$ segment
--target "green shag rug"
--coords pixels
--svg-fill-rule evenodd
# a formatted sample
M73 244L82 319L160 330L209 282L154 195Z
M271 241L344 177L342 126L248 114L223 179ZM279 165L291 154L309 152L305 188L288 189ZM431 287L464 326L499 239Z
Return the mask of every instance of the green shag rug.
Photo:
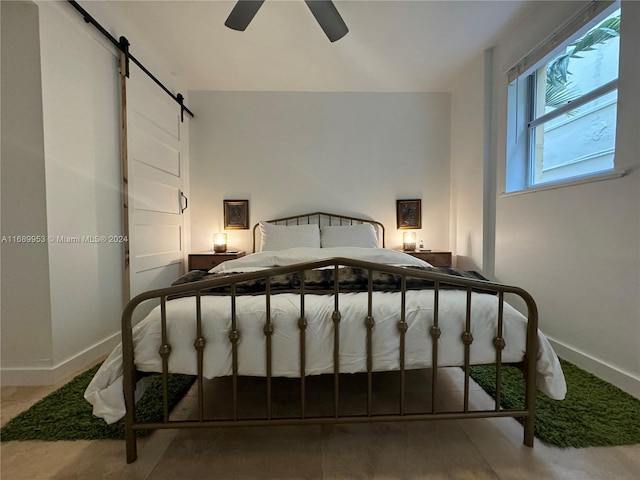
M567 384L568 392L565 400L555 401L538 391L536 403L535 436L544 442L559 447L570 447L607 446L640 443L640 401L617 388L565 361L561 361ZM20 440L79 440L124 439L124 425L123 420L109 426L101 419L93 416L92 407L83 397L86 387L97 370L97 366L79 375L70 382L41 400L6 424L0 431L1 441ZM152 422L160 420L162 415L161 397L162 387L159 375L154 375L142 399L138 402L136 410L139 420ZM503 367L502 393L501 398L503 407L520 409L524 407L523 380L520 371L514 367ZM181 399L194 382L195 377L184 375L169 375L169 396L171 409ZM495 395L495 367L487 366L471 368L471 377L491 395ZM140 436L149 432L140 431Z
M563 448L572 447L609 446L640 443L640 401L627 393L566 361L560 360L567 384L567 394L565 399L561 401L552 400L538 390L536 398L535 436L546 443ZM517 409L524 408L524 383L521 372L516 367L503 367L501 398L501 404L504 408ZM495 367L491 366L471 367L471 377L491 396L495 396Z
M101 419L92 414L92 406L83 397L84 391L99 367L98 365L82 373L60 388L36 403L29 409L10 420L0 431L1 441L22 440L42 440L46 441L73 440L124 439L124 420L108 425ZM162 384L160 375L153 375L143 396L136 405L136 413L138 420L149 422L160 421L162 417ZM170 374L168 382L168 396L170 409L174 407L189 389L195 380L195 376ZM138 435L146 435L149 431L140 431Z

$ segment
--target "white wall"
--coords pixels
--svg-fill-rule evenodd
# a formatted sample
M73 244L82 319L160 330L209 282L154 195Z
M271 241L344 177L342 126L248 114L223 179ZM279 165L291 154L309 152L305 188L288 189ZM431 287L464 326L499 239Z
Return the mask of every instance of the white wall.
M483 74L485 66L485 54L475 58L457 77L456 82L452 85L451 102L451 235L452 247L457 259L457 267L469 270L483 270L484 238L483 232L484 214L483 203L485 196L482 184L484 159L484 131L486 127L484 119L484 89Z
M369 217L383 222L387 228L387 247L397 247L402 243L401 234L396 228L395 199L422 199L423 216L418 238L423 238L427 249L449 249L449 150L450 98L448 94L410 93L314 93L214 92L196 91L189 94L190 101L197 106L198 115L191 125L190 138L192 251L210 250L212 234L223 229L223 199L248 199L250 203L250 223L286 215L321 210ZM227 231L230 245L251 251L251 231Z
M108 236L122 234L122 213L120 135L120 102L116 49L66 2L28 2L2 2L2 235L44 235L48 241L37 244L2 245L2 385L51 384L94 362L109 352L120 338L120 319L123 306L123 245L119 243L63 243L59 237ZM100 3L87 2L86 8L115 38L128 33L126 19L115 19L104 12ZM136 48L132 39L132 50L158 78L179 81L167 73L160 56L149 55L150 48Z
M558 353L563 357L589 370L640 397L640 173L638 169L640 146L639 140L640 110L640 58L637 53L640 42L640 2L623 2L616 158L616 166L633 168L629 175L621 178L513 196L498 196L496 213L496 255L495 274L498 280L519 285L529 290L537 300L540 313L540 328L551 338ZM498 189L504 192L507 69L582 6L582 2L544 2L544 6L537 9L500 41L495 49L494 88L494 108L497 113L496 138Z
M39 109L32 117L33 125L22 131L8 160L22 168L3 172L2 179L19 195L9 197L8 205L3 202L2 233L11 229L15 235L42 235L46 242L36 245L15 245L14 251L6 252L3 244L2 296L9 299L10 309L3 301L2 330L2 384L45 384L55 382L107 353L117 340L122 303L122 275L123 253L122 244L65 243L59 238L122 234L121 213L118 92L114 53L102 40L87 34L85 21L65 4L46 2L39 5L27 2L8 10L3 3L3 20L11 26L23 23L26 10L36 20L29 30L21 31L23 38L9 36L3 39L2 82L16 71L22 74L19 82L10 84L7 96L21 107L39 101ZM8 223L4 208L11 212L9 218L39 219L38 225ZM35 146L41 156L36 169L24 162ZM24 45L37 45L36 55L23 56ZM24 70L27 60L37 65L27 75ZM3 123L3 147L5 128L12 128L15 118ZM9 65L5 65L5 46L11 56ZM22 203L25 195L33 198Z
M38 9L34 4L26 2L4 2L0 2L2 22L1 81L1 137L1 185L2 189L1 234L7 241L1 244L2 265L1 272L1 360L3 368L48 368L51 360L51 335L49 285L49 255L46 242L39 243L13 242L13 236L47 236L45 182L45 168L40 71L40 54ZM4 374L1 383L6 384ZM13 48L17 44L21 48Z
M75 11L46 3L40 5L41 62L42 73L48 233L52 236L115 236L123 234L119 124L119 81L114 50L105 40L88 35L87 26ZM49 241L51 291L52 361L54 366L64 362L116 332L123 305L123 243L63 243Z

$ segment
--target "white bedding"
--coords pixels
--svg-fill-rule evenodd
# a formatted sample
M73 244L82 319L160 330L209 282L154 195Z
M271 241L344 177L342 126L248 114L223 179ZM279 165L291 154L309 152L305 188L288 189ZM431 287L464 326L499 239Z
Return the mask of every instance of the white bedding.
M273 375L294 377L299 375L299 333L297 322L300 316L299 296L294 294L276 294L271 298L271 318L275 329L273 336ZM265 302L263 296L239 296L237 300L239 371L241 375L261 376L265 374ZM334 308L334 297L330 295L305 295L305 307L307 346L306 370L309 375L333 372L333 323L330 318ZM229 297L205 296L202 300L203 334L206 339L204 377L211 378L231 374L231 347L228 337L231 321ZM342 319L341 324L340 371L345 373L366 372L366 328L363 320L367 314L367 293L341 293L339 302ZM400 293L376 292L374 302L373 364L376 371L398 369ZM172 350L169 360L169 370L176 373L197 374L193 344L195 336L195 302L193 298L181 298L167 302L168 333ZM406 368L425 368L431 366L431 338L429 332L433 318L433 291L407 291L406 321L409 327L406 338ZM93 413L111 424L125 415L122 385L122 353L119 345L102 365L85 392L85 398L94 406ZM460 337L464 330L466 311L466 291L445 290L440 292L440 324L442 335L439 340L439 366L461 365L464 349ZM496 295L474 294L472 302L472 328L471 363L492 363L495 359L494 339L498 302ZM141 371L154 372L162 369L158 351L160 344L160 313L157 307L133 329L136 367ZM537 386L553 399L564 399L566 387L559 361L544 335L538 333ZM509 305L505 304L503 334L506 344L503 354L503 362L521 361L525 352L526 318ZM264 252L221 264L215 271L243 271L262 268L258 263L279 254L278 262L298 263L309 253L293 248L296 252ZM381 262L380 257L393 264L416 264L413 257L393 251L354 252L328 253L329 257L343 256Z
M431 266L426 262L403 252L382 248L348 247L318 248L305 247L298 247L284 250L259 252L222 263L210 270L211 273L237 272L250 272L276 266L283 266L310 261L334 258L338 257L355 259L388 265L405 266Z

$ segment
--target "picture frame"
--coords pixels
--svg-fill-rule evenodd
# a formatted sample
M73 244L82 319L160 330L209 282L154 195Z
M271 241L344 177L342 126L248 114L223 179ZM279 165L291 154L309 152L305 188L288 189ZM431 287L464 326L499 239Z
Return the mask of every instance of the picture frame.
M249 229L248 200L223 200L224 222L224 229L228 229L232 230L237 229Z
M397 229L421 229L421 199L412 199L410 200L396 200L397 208L396 206L397 214Z

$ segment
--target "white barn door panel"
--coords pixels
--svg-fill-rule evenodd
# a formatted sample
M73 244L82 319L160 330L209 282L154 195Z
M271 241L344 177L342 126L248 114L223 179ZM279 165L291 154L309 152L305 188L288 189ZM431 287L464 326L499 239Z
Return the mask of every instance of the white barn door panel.
M130 77L126 80L126 178L128 194L127 199L129 247L128 265L129 291L130 298L146 290L168 286L184 272L185 247L186 239L185 224L187 197L185 193L188 151L187 117L181 122L181 107L135 65L130 64Z

